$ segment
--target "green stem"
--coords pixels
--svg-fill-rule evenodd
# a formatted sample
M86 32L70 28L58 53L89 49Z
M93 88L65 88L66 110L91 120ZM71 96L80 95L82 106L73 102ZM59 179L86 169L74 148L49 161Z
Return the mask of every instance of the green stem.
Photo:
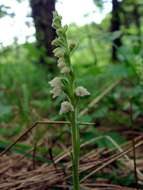
M71 103L72 104L74 108L74 112L71 113L71 118L70 118L72 133L72 167L73 185L73 190L80 190L79 177L79 166L80 148L80 137L79 133L78 122L77 120L78 114L76 102L75 95L75 84L74 73L72 69L70 57L70 52L67 57L66 57L69 68L70 66L71 72L69 78L71 88L69 92L70 99ZM68 42L67 44L67 49L68 47Z
M72 159L73 179L73 189L75 190L79 190L79 161L80 147L79 132L77 121L77 109L75 108L74 112L72 114L72 119L71 124L72 122L72 155L73 155Z

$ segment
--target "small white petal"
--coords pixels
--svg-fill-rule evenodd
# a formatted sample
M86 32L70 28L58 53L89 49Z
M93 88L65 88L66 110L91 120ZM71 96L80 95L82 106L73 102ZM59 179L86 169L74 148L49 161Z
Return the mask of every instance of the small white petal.
M49 82L49 84L54 88L50 91L53 95L53 98L57 97L58 95L59 97L62 92L62 83L60 78L59 77L55 77L54 79Z
M73 112L74 110L74 109L71 103L67 101L65 101L61 103L60 114L60 115L64 113Z
M70 68L66 66L62 68L61 71L62 74L66 74L70 73Z
M62 91L61 88L54 88L49 92L53 94L52 98L55 98L61 95Z
M64 57L65 53L64 49L63 49L59 47L55 49L54 48L53 52L56 57Z
M59 57L58 64L57 66L61 69L66 66L66 65L63 58L61 57L60 59Z
M75 91L76 96L80 96L81 97L90 95L90 94L87 90L87 89L81 86L80 86L76 88Z
M53 79L48 83L52 86L50 87L61 87L62 83L61 84L61 79L58 77L56 77Z

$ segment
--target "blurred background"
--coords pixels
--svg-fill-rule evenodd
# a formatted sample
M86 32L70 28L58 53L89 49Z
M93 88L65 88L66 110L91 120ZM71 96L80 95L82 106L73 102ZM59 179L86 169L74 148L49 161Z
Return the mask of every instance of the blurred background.
M56 60L53 56L51 42L56 36L55 32L51 25L52 21L52 12L56 9L63 18L63 24L69 24L68 34L69 40L73 40L77 42L77 48L75 52L72 56L72 63L77 76L77 83L86 87L91 93L91 97L84 99L80 109L80 120L88 122L96 122L96 125L92 127L81 127L81 141L83 142L92 138L98 135L106 134L110 136L120 144L133 137L135 137L143 132L143 53L143 0L41 0L0 0L0 148L3 149L29 126L34 122L42 119L59 120L65 119L58 115L61 99L61 97L53 101L51 97L48 81L58 73L56 65ZM42 126L35 130L34 137L37 141L42 139L46 145L65 142L65 146L69 146L69 141L64 140L70 136L70 131L65 127L48 126L48 128ZM102 147L112 147L111 143L101 141L97 144ZM28 136L24 141L28 147L31 143L31 138ZM54 151L55 155L61 151L58 144ZM90 108L84 111L85 106ZM129 183L133 183L130 179Z

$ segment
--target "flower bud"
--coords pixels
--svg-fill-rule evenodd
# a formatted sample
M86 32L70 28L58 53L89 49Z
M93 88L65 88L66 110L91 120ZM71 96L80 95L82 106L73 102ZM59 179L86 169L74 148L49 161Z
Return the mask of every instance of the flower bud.
M56 34L57 32L57 35L61 37L61 36L65 35L66 31L64 28L60 27L61 28L57 29Z
M57 38L53 40L51 44L54 46L60 46L62 42L60 38Z
M56 29L60 28L62 26L61 23L62 17L59 15L58 14L55 10L53 13L53 20L52 27Z
M76 47L76 43L75 42L71 42L70 41L69 46L70 51L71 51Z

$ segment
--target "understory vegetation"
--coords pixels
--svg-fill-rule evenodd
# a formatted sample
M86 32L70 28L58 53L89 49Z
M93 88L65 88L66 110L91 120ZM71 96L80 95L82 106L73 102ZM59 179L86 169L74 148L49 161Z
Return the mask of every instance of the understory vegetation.
M69 26L67 34L69 41L74 41L78 44L74 52L71 57L72 66L75 72L76 80L77 85L86 87L90 93L90 96L84 97L81 104L79 104L79 121L84 125L79 125L80 133L80 142L81 148L79 162L79 175L81 183L81 189L91 188L96 184L106 184L115 186L115 190L119 187L135 188L139 189L143 189L143 163L142 146L143 122L143 58L142 39L138 42L137 28L133 25L127 29L124 27L119 31L109 32L109 21L111 16L110 14L99 24L92 23L81 26L73 24ZM61 100L65 97L62 95L53 100L51 93L51 88L49 82L56 76L59 71L50 72L48 66L55 63L54 58L47 58L45 66L36 62L42 54L36 47L36 43L27 42L21 45L15 42L14 44L0 49L0 156L0 163L2 163L3 152L14 142L17 142L5 152L9 157L19 155L26 158L25 171L32 171L43 165L50 165L58 172L59 168L65 168L65 176L69 177L63 181L60 178L58 182L51 182L52 186L47 189L65 189L72 186L71 169L71 130L65 122L65 117L59 114ZM112 45L118 37L122 37L122 44L118 49L117 54L118 60L112 61ZM32 189L31 184L25 188ZM19 140L16 139L21 136ZM27 164L31 162L30 166ZM38 186L39 188L45 186Z

